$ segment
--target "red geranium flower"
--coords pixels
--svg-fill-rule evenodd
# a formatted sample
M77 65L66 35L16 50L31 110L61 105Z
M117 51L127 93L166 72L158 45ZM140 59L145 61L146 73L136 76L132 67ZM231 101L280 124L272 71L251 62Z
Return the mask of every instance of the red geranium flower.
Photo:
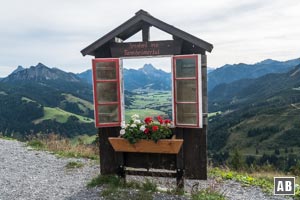
M146 117L144 120L146 124L149 124L154 121L152 119L151 117Z
M147 127L144 131L145 134L148 134L149 133L149 129Z
M170 124L171 122L171 120L169 119L167 119L165 120L164 121L165 124Z
M163 124L163 120L161 116L157 116L157 120L158 120L160 124Z
M153 126L152 129L153 132L157 131L159 128L158 126Z

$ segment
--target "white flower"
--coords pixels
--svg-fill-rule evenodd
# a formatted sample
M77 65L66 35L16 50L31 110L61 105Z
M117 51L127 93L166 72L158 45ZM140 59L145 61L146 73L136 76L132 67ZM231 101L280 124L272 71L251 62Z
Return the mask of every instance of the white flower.
M134 124L140 124L141 122L141 120L136 119L135 121L134 119Z
M139 119L139 115L137 114L135 114L131 116L131 119L134 120Z
M123 129L120 130L120 135L124 135L125 134L125 130Z
M144 132L146 128L143 124L140 128L140 130Z
M170 124L168 122L167 127L171 128L175 128L175 126L172 121Z
M121 127L122 129L126 128L126 126L125 121L122 121L121 123Z
M134 128L138 126L135 124L131 124L130 128L131 127Z

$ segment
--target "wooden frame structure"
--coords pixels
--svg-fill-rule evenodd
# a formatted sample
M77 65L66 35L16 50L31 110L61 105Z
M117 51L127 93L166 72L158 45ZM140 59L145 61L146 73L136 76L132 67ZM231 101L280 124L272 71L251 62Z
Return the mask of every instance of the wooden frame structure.
M202 105L198 105L202 110L201 122L202 128L192 127L188 126L184 127L176 127L173 131L177 139L183 139L183 146L177 154L152 153L124 152L115 152L108 140L109 137L119 137L120 127L107 125L108 126L101 126L98 130L100 141L100 162L101 174L117 174L124 178L126 174L137 175L144 175L168 177L176 177L178 187L183 187L183 177L190 179L207 179L207 116L207 74L206 51L211 52L214 46L207 42L168 24L152 16L144 10L140 10L131 18L82 50L81 52L83 56L88 55L95 56L96 59L101 58L113 59L114 58L155 56L164 55L177 56L189 54L200 54L198 68L201 75L199 81L201 81ZM158 41L150 41L150 28L152 26L172 35L174 40ZM142 31L142 42L123 42L127 39L139 31ZM162 172L152 171L151 169L164 169L169 171ZM146 170L128 170L128 168L137 168ZM96 97L94 104L98 104Z

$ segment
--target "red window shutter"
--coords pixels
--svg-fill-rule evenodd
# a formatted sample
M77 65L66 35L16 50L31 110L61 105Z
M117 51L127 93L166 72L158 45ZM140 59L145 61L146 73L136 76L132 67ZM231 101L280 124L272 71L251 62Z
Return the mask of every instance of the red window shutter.
M173 61L172 63L173 67L172 71L173 75L173 103L174 121L176 127L197 128L202 128L202 88L201 71L200 56L196 55L184 55L180 56L173 56Z
M121 104L121 93L120 70L120 60L117 58L101 59L103 58L97 58L92 60L93 66L93 84L94 100L95 112L94 110L95 118L95 127L109 127L120 126L122 113Z

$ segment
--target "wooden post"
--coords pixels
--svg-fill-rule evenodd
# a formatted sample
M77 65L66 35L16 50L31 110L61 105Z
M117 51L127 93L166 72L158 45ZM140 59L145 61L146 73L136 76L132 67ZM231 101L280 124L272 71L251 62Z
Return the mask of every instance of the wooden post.
M114 174L118 174L119 168L119 164L117 159L117 155L111 146L108 140L108 137L118 137L120 128L118 127L108 127L106 128L99 128L98 135L99 133L100 147L100 166L101 174L104 175Z
M202 79L202 96L203 116L203 133L201 136L201 145L202 143L201 150L201 164L202 168L204 171L205 176L203 176L203 179L207 179L207 144L208 118L208 103L207 84L207 57L204 53L204 55L201 55L201 59Z
M145 42L149 41L150 39L150 26L146 25L144 25L142 29L142 41Z
M184 187L184 159L183 150L184 146L183 144L179 152L176 156L176 173L177 189L183 189ZM177 128L176 131L176 138L181 139L183 139L183 129L181 128Z

